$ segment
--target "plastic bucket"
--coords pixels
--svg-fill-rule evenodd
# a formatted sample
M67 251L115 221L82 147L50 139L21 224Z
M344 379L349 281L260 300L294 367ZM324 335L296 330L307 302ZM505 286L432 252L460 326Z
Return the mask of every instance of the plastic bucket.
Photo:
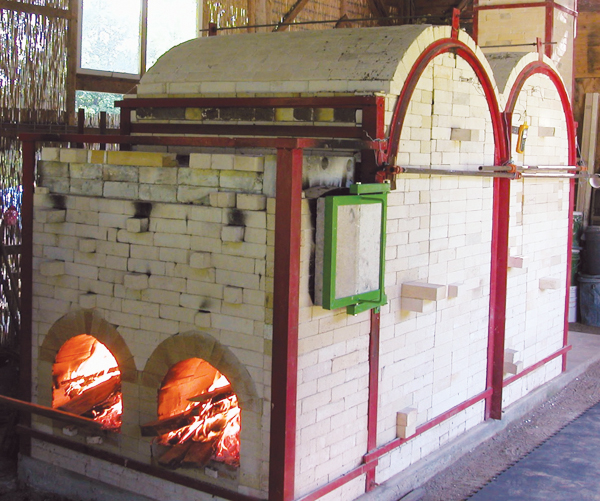
M583 272L587 275L600 275L600 226L588 226L585 231L585 252L583 262Z
M578 286L571 286L569 292L569 299L568 322L573 323L577 321L577 300Z
M581 320L583 324L591 326L600 326L600 275L582 275L580 274L578 278L579 288L579 307L581 316Z

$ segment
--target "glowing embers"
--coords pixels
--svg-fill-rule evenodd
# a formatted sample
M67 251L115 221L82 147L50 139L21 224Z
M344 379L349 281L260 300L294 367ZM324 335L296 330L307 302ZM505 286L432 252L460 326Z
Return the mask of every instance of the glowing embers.
M103 427L117 432L121 426L122 407L121 376L117 361L107 348L93 337L85 334L81 334L72 338L65 343L58 352L53 369L53 384L52 407L68 412L90 418L102 423Z
M143 435L156 435L158 444L165 446L160 448L158 462L163 466L171 468L186 467L201 467L212 459L233 466L239 466L239 450L240 410L237 399L228 380L211 365L203 360L195 358L176 363L168 372L158 393L158 421L142 426Z

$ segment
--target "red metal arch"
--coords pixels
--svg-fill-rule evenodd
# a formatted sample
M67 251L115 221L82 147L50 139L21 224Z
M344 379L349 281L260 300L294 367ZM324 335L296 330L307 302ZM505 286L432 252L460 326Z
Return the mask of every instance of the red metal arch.
M536 74L541 74L549 77L557 90L559 95L565 116L567 128L568 146L568 161L570 165L575 165L577 160L576 153L576 127L568 93L558 73L546 63L542 61L534 61L526 66L518 75L508 97L505 109L507 113L512 113L516 104L517 99L527 79Z
M559 95L565 116L567 129L568 149L568 163L572 166L576 165L577 160L576 141L576 126L570 101L567 91L562 80L556 71L546 63L538 60L527 65L518 75L507 100L506 108L507 112L512 113L516 104L519 95L527 79L534 75L539 74L549 77L556 89ZM573 235L571 231L568 232L567 253L567 286L565 303L562 371L566 370L566 348L568 344L568 327L569 293L571 270L572 239ZM570 182L569 207L569 228L572 228L573 222L573 213L575 190L575 182L572 178Z
M464 43L452 38L438 40L431 44L419 57L411 68L403 87L393 114L389 135L389 141L386 156L387 163L394 160L398 152L400 137L404 121L412 95L420 78L428 64L437 56L449 52L461 57L471 66L482 85L492 120L495 145L495 163L503 162L506 158L508 152L498 103L492 82L476 54Z
M503 355L504 349L508 260L508 239L510 192L510 180L503 178L495 178L493 182L493 201L490 281L490 302L489 311L485 418L501 419ZM501 165L509 160L509 145L505 126L492 81L474 51L465 44L452 37L434 42L419 57L411 69L399 97L393 116L390 130L386 159L388 163L394 162L398 151L401 132L410 101L419 79L430 62L439 55L450 52L464 59L471 67L482 85L492 122L495 148L494 161L496 165Z

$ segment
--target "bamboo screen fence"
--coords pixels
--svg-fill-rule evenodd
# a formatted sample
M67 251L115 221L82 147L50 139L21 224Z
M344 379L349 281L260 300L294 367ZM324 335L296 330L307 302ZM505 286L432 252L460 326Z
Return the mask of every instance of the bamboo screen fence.
M29 130L43 124L64 124L66 115L67 35L67 19L47 16L27 11L27 5L68 9L68 0L28 0L18 10L0 9L0 196L2 247L0 271L0 348L11 352L16 349L19 314L18 304L14 304L19 293L19 270L21 173L22 169L20 145L16 135L25 127Z

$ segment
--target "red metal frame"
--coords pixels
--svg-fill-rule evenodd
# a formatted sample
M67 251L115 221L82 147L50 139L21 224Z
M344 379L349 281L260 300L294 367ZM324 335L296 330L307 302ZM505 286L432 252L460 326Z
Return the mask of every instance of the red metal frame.
M418 427L415 434L405 439L396 439L383 446L369 452L363 457L363 464L357 467L327 484L305 496L301 497L298 501L314 501L342 486L361 475L366 473L368 478L369 472L375 470L379 458L419 435L438 425L462 411L475 404L483 400L488 398L492 391L489 387L487 390L474 397L443 413L434 419Z
M490 400L486 403L485 418L502 419L502 386L504 355L507 287L510 195L510 180L505 178L494 178L493 198L491 271L490 284L490 298L488 348L487 373L486 379L493 390Z
M550 7L574 16L578 16L578 12L563 5L559 4L554 0L545 0L543 1L527 3L523 2L519 3L486 5L473 4L474 13L481 10L493 10L517 8Z
M410 100L419 79L428 64L436 57L447 52L451 52L464 59L472 68L482 85L491 116L496 149L502 148L504 135L501 120L498 102L495 94L494 87L489 76L479 61L476 54L465 44L456 39L442 39L433 43L419 56L411 69L403 87L393 114L386 156L388 162L394 161L398 151L400 136Z
M378 394L379 368L380 332L380 313L371 309L371 316L370 320L371 324L369 344L369 387L368 410L367 435L367 453L373 451L377 445ZM374 467L366 472L366 492L370 491L376 486L375 477L375 469Z
M277 154L276 204L277 208L275 218L275 270L273 316L273 343L271 393L272 408L271 413L269 477L269 501L290 501L294 499L296 423L299 290L302 179L302 165L303 153L301 149L278 149Z
M33 287L32 281L33 253L33 197L36 147L34 141L23 141L22 146L22 159L23 164L22 181L23 186L21 212L22 235L21 258L21 286L19 347L20 354L19 397L25 401L31 401L32 381L32 309ZM21 440L20 445L20 453L30 455L30 440ZM31 423L31 414L21 413L20 422L28 427Z
M498 367L503 365L504 325L506 305L506 284L508 253L508 223L510 188L510 180L495 178L494 186L493 223L491 249L492 249L490 295L490 318L489 323L487 383L493 382L494 393L486 404L485 417L501 418L501 410L493 411L493 402L501 402L502 387L501 382L502 373L498 376ZM411 97L419 78L431 60L437 56L450 51L467 61L481 82L490 112L494 136L496 165L500 165L508 160L508 148L506 142L506 134L493 85L489 76L480 63L476 55L466 44L454 39L443 39L431 44L428 50L422 53L411 69L402 90L393 116L387 153L388 162L394 161L398 150L400 135Z
M357 467L318 489L298 499L298 501L315 501L321 498L327 494L344 485L363 474L367 474L367 477L376 467L376 463L370 463L368 464L363 464Z
M479 25L478 16L479 0L473 0L473 28L472 26L473 34L472 36L474 40L478 45L478 39Z
M21 372L22 398L28 402L31 398L31 344L33 195L36 142L100 143L129 145L136 144L176 145L246 148L250 147L277 148L277 185L275 225L275 275L274 286L272 395L269 496L270 501L291 501L294 497L297 367L301 206L303 148L321 148L330 146L332 142L312 139L169 137L154 136L150 137L65 134L26 134L19 135L23 145L23 240L22 321ZM177 475L170 475L169 480L186 485L188 479ZM121 464L125 459L106 453L108 460ZM245 496L219 495L231 499L253 499ZM50 443L56 443L57 437L48 438L42 433L39 438L47 439ZM78 446L61 438L70 448ZM36 436L36 431L27 431L26 436ZM369 142L361 142L364 148L369 148ZM154 470L150 473L165 477Z
M136 134L198 134L213 135L293 137L317 137L362 139L383 138L385 99L380 96L347 96L335 97L330 98L318 97L297 98L293 97L277 98L151 98L129 99L115 102L115 106L121 107L121 133L125 135ZM185 123L132 123L130 111L140 108L189 108L328 108L343 109L354 108L363 112L363 126L356 126L355 124L326 126L302 125L282 125L275 122L273 124L251 125Z
M128 99L115 102L115 106L123 109L154 108L190 107L207 108L225 108L229 107L240 108L248 107L253 108L309 108L313 107L322 108L357 108L376 106L377 96L334 96L330 97L287 97L209 98L182 97L178 98L144 98Z
M404 439L400 438L394 440L365 455L364 459L367 464L377 459L417 436L429 430L438 425L462 411L483 400L488 400L493 390L489 388L483 392L467 400L418 427L415 434L410 437Z
M567 128L568 150L568 161L569 165L576 165L577 160L576 141L576 126L568 94L559 75L553 69L543 62L537 61L531 63L524 68L518 76L507 100L506 108L512 112L514 109L518 96L526 80L531 76L537 74L541 74L549 77L559 94L565 118ZM572 231L569 230L567 240L567 286L565 303L563 347L568 346L568 321L569 295L572 249ZM575 197L575 184L573 178L570 182L569 205L569 228L572 228L573 222L573 209ZM566 370L566 351L563 355L562 371Z
M545 8L545 31L544 35L545 47L545 55L552 58L552 53L553 49L551 44L553 36L554 22L554 1L550 2L547 2Z

